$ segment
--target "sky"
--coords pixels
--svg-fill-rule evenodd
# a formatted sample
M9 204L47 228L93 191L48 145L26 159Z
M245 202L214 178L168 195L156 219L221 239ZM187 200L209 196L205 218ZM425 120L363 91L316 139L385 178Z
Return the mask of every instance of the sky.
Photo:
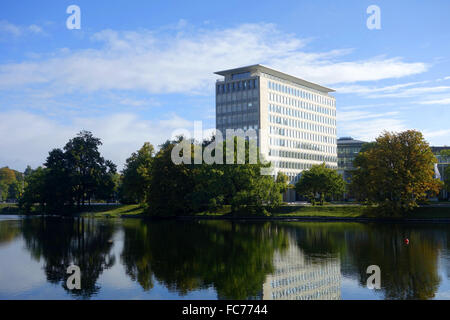
M121 168L127 157L147 141L157 147L180 129L192 131L194 121L201 121L205 132L215 127L215 99L214 95L215 71L255 64L261 64L336 90L338 137L348 136L367 141L373 140L384 131L420 130L431 145L450 145L450 1L385 0L311 1L233 1L144 1L132 0L103 1L4 0L0 4L0 167L6 166L18 170L41 165L52 148L60 148L81 130L89 130L103 141L101 151L105 158L113 161ZM68 29L66 22L72 14L66 12L70 4L80 7L80 29ZM373 14L366 11L371 4L380 7L380 29L369 29L366 22Z

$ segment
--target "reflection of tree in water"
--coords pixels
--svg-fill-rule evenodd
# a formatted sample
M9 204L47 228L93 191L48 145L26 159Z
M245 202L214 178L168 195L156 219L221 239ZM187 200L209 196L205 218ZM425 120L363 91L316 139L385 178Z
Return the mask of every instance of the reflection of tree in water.
M276 249L286 248L288 240L284 233L272 224L268 223L247 224L222 221L192 222L168 221L160 222L126 221L124 225L125 234L124 239L124 249L121 257L127 273L133 279L138 281L144 289L148 290L153 286L151 278L153 274L157 280L172 290L185 295L190 291L207 288L213 286L220 298L235 299L244 299L260 294L267 274L273 272L273 254Z
M20 235L20 220L0 220L0 246L4 244L6 244L12 241L18 236Z
M342 265L342 272L358 278L361 286L365 287L368 276L366 270L369 265L378 265L381 270L381 283L386 299L426 299L433 298L438 288L440 281L438 273L438 253L443 241L442 237L447 231L442 230L436 225L423 226L376 224L338 223L293 223L291 224L281 224L289 229L290 233L294 235L300 248L312 258L316 256L339 253ZM403 241L406 236L412 241L406 246Z
M59 218L50 217L46 218L24 219L22 230L27 249L31 252L32 257L37 260L44 259L44 268L48 281L55 284L62 282L63 288L76 297L88 298L97 293L100 289L96 282L103 270L113 267L116 257L110 251L113 243L109 241L112 237L115 229L112 223L90 219L73 218ZM66 286L67 278L71 275L66 273L68 266L73 264L79 266L81 271L81 290L69 290Z
M368 227L367 234L356 237L355 241L349 243L349 249L354 257L354 261L358 268L360 276L361 285L365 285L368 277L366 270L367 266L375 264L381 268L381 285L387 299L429 299L434 297L440 283L440 278L438 274L438 255L440 247L440 239L434 235L433 228L419 227L412 228L408 225L373 225ZM406 236L411 240L409 245L403 244Z

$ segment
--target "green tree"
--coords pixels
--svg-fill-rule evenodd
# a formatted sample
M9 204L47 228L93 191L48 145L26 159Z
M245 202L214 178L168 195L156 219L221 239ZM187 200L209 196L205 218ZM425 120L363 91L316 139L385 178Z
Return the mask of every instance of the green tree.
M101 144L100 139L93 137L91 132L83 131L67 143L63 150L57 148L50 151L45 163L45 167L32 172L28 172L25 181L26 186L21 206L29 211L33 205L37 203L48 213L70 213L74 208L75 203L79 211L82 205L94 198L98 200L108 200L114 198L114 193L117 188L116 166L110 161L103 158L98 149Z
M261 169L270 166L257 159L256 163L250 163L249 156L250 142L243 139L240 143L245 147L245 154L242 154L242 161L238 165L238 138L231 142L231 146L221 142L213 152L215 158L215 150L221 150L223 163L215 163L209 164L202 162L194 165L194 149L205 151L214 140L197 143L187 140L183 140L181 136L178 140L167 141L153 159L151 174L151 184L147 201L150 213L156 215L171 215L190 214L206 210L213 210L225 204L231 205L233 213L250 213L267 214L267 209L271 209L281 204L282 199L281 195L286 186L282 183L277 183L273 177L261 174ZM187 161L177 164L172 161L172 151L180 143L185 146L184 150L189 150L189 154L185 155ZM226 161L228 150L230 158L234 159L233 165Z
M335 196L341 196L345 191L345 182L342 177L337 171L326 167L325 163L318 165L314 165L308 170L304 171L295 186L296 191L300 194L308 197L314 206L316 203L316 197L319 196L320 204L323 205L326 196L330 197Z
M19 206L26 212L30 212L34 204L39 204L41 210L45 210L46 198L47 197L46 190L46 173L47 169L40 167L36 168L38 169L32 171L26 178L26 181L24 193L19 202Z
M115 165L111 161L106 161L101 155L98 149L102 144L101 140L93 136L91 132L85 131L81 131L78 135L67 143L64 148L67 164L67 168L70 174L73 189L78 207L85 204L86 200L90 202L92 197L102 189L109 180L105 177L111 173L115 173L116 169Z
M188 198L189 193L194 189L194 183L192 165L183 163L178 165L174 164L171 157L172 150L177 143L182 141L181 138L175 141L166 141L160 148L159 152L155 155L151 169L152 184L147 197L147 202L149 207L149 211L152 215L171 216L187 214L192 213L192 206Z
M450 192L450 166L447 166L444 171L444 177L445 189Z
M138 151L133 153L126 161L126 163L122 173L121 197L123 202L130 203L145 203L146 201L151 183L151 169L154 156L154 147L147 141Z
M375 144L366 151L360 153L355 164L359 167L353 172L352 183L352 189L364 194L368 201L378 204L385 211L391 213L405 213L416 206L419 201L423 201L431 194L437 194L441 185L440 181L434 178L434 165L437 161L430 148L419 131L409 130L398 134L386 132L376 139Z

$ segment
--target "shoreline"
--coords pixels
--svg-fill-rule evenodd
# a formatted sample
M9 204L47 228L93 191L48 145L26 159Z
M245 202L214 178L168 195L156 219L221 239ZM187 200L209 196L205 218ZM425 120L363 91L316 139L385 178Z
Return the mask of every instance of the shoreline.
M138 216L121 216L120 219L138 219L159 221L168 220L194 221L197 220L215 220L238 221L271 221L304 222L342 222L375 223L416 223L420 222L431 223L450 223L450 218L385 218L363 217L335 217L331 216L327 217L321 216L322 217L312 216L283 216L279 217L275 216L218 216L209 216L205 215L201 216L175 216L167 217L145 216L140 215Z

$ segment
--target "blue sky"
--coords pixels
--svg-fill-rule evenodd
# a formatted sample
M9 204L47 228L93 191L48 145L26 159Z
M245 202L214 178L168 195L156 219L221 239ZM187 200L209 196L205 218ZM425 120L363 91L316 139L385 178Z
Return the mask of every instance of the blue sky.
M147 140L157 146L179 128L192 130L194 121L202 121L204 129L214 128L214 71L259 63L335 89L338 113L338 136L348 136L368 140L375 138L384 130L398 131L418 128L432 145L450 145L450 36L449 1L297 1L195 1L1 1L0 9L0 165L23 170L28 163L34 167L43 163L50 148L60 147L80 130L88 129L103 140L102 153L121 167L125 159ZM66 29L66 8L73 3L81 8L81 30ZM368 30L366 7L375 4L381 9L381 30Z

